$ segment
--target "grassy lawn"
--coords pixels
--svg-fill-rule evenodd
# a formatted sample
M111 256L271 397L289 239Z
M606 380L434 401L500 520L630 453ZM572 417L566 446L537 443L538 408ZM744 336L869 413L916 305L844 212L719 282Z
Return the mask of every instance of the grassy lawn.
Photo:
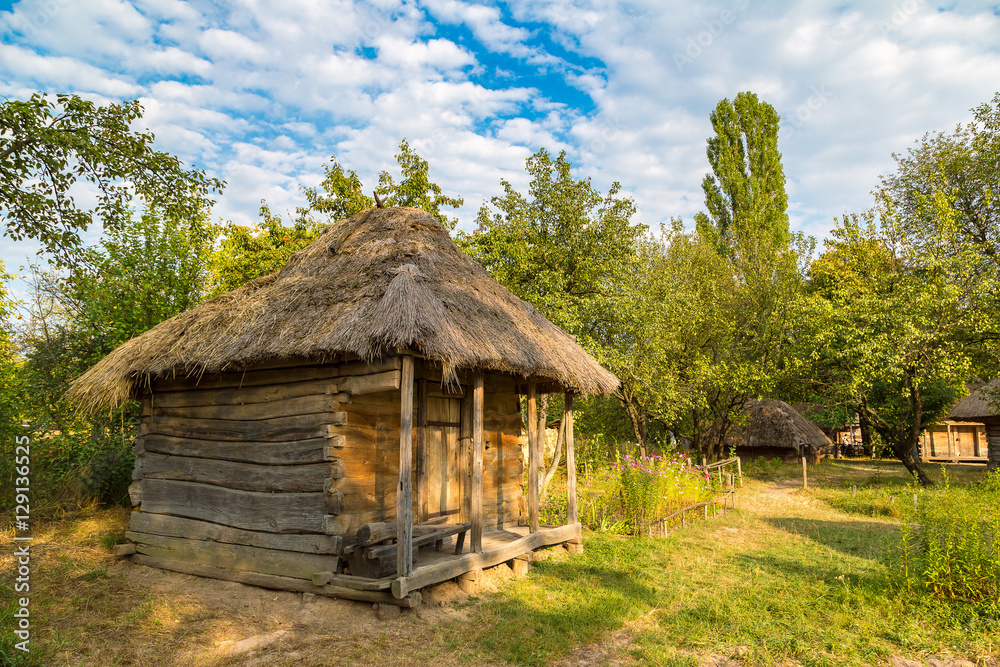
M586 532L583 555L554 550L523 579L502 583L498 591L438 608L408 612L396 621L378 621L367 606L339 601L306 601L292 594L184 577L114 562L106 550L124 531L128 512L93 510L74 519L50 524L36 531L37 564L32 578L35 663L50 665L159 663L208 665L293 664L411 665L548 664L702 665L721 655L745 665L879 665L895 655L917 660L965 658L975 663L1000 665L1000 615L993 606L948 603L901 594L892 550L898 538L898 507L912 490L900 465L867 461L829 461L809 468L810 488L803 491L799 466L786 466L749 477L737 497L737 511L652 540ZM263 651L228 656L222 649L232 640L273 632L288 633ZM11 567L9 551L1 559L2 625L9 628ZM982 466L948 466L952 486L974 483L984 475ZM170 583L153 590L159 579Z

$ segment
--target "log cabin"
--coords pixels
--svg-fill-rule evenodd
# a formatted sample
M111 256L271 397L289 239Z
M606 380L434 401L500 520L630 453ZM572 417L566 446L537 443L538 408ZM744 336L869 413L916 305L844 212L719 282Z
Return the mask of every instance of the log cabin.
M947 454L956 460L965 461L973 460L986 462L989 469L1000 468L1000 412L995 405L994 397L1000 390L1000 377L975 388L968 395L956 403L946 416L947 424L962 425L971 436L965 439L964 448L960 449L963 443L956 443L954 438L946 442L951 449Z
M281 269L165 321L111 352L72 385L69 396L84 410L94 411L138 399L142 407L131 496L134 507L128 537L134 544L133 563L273 588L408 606L419 604L421 588L528 555L532 550L561 543L579 544L573 436L573 398L614 391L619 382L569 336L503 287L460 250L436 218L416 208L373 208L332 224ZM535 397L548 392L566 394L567 511L564 526L542 526L539 520L538 473L541 462ZM522 398L527 401L528 461L521 452Z

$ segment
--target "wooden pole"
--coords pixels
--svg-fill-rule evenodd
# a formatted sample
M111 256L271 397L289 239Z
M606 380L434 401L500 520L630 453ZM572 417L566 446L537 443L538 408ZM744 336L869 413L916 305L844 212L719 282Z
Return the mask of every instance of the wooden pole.
M483 477L484 429L484 375L482 370L476 370L473 379L473 458L471 506L471 541L470 548L472 553L482 553L483 514L482 509Z
M402 370L400 384L401 399L399 463L399 475L396 512L397 528L397 574L401 577L411 576L413 567L412 548L412 490L411 486L412 456L412 443L413 379L414 375L413 358L406 354L402 359Z
M567 392L565 396L565 409L564 413L565 427L567 476L566 480L567 496L567 524L571 525L578 522L577 495L577 479L574 442L574 428L573 403L574 397L572 392Z
M529 447L529 469L528 492L529 522L529 533L539 532L539 481L538 476L539 468L536 395L536 384L533 380L528 382L528 401L527 412Z
M737 466L739 482L739 487L742 488L743 486L743 480L741 466L741 461L740 457L736 457Z
M804 489L808 488L807 475L807 460L805 456L801 457L803 480L803 487Z
M427 412L427 378L421 378L418 382L418 396L417 405L418 423L416 453L416 495L419 521L423 522L429 518L428 477L427 465L428 461Z

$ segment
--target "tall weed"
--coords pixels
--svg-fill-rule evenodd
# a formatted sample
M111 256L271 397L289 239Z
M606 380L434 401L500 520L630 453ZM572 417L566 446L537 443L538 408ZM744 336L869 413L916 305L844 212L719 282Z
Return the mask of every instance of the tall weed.
M928 594L940 599L984 603L1000 611L1000 471L992 471L981 485L970 487L954 487L946 482L938 488L921 492L914 503L907 503L903 518L903 525L897 551L900 556L905 587L910 591Z
M638 535L647 533L652 525L664 517L688 505L709 500L712 494L710 481L683 453L665 456L616 456L613 462L589 471L578 485L581 522L593 529Z

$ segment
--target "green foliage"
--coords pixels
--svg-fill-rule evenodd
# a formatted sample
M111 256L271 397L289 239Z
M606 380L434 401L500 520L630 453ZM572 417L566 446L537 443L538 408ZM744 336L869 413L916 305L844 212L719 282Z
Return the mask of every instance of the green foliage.
M383 203L387 206L408 206L425 210L435 216L449 230L454 229L458 219L449 218L441 211L442 207L459 208L465 201L460 197L450 197L443 194L441 187L429 179L429 164L410 149L408 142L404 138L399 145L399 152L395 156L401 172L401 181L397 184L391 175L386 171L380 172L378 192L387 196Z
M954 212L954 241L957 247L971 247L981 259L978 271L995 274L1000 270L1000 145L1000 92L990 102L973 109L974 121L965 126L958 126L952 134L940 132L927 134L905 155L896 155L896 172L882 178L883 186L895 205L912 236L934 238L940 223L927 203L942 195Z
M779 116L771 105L758 99L753 92L740 92L732 102L728 98L720 101L710 117L715 135L707 140L707 154L713 173L705 176L702 184L709 213L695 216L700 235L712 241L722 255L742 254L749 259L762 250L773 251L783 248L789 240L785 178L777 145Z
M196 169L187 170L176 157L153 149L153 134L133 131L130 127L142 117L142 108L137 101L98 106L75 95L48 96L36 93L26 101L6 99L0 106L0 206L4 215L7 235L14 239L35 238L61 264L75 264L74 252L82 246L80 235L98 218L107 230L119 231L131 224L133 196L168 213L179 220L210 207L209 193L221 190L224 184ZM80 180L96 185L96 201L92 209L78 207L69 190Z
M646 457L626 455L614 457L614 463L609 463L588 472L578 485L581 522L592 529L644 536L662 518L692 504L709 500L711 496L711 486L703 473L682 454L654 455Z
M456 239L466 252L489 271L492 277L567 332L576 336L579 343L615 372L635 354L644 340L636 319L642 310L634 305L645 281L639 275L642 266L639 257L646 227L630 222L635 210L634 201L621 195L621 184L614 183L606 195L594 188L589 179L576 180L565 152L554 158L544 149L527 159L526 169L531 178L527 195L520 193L507 181L503 181L504 196L492 198L478 213L476 231ZM634 399L628 376L622 378L627 382L618 396L634 426L634 437L642 444L646 438L646 412Z
M804 373L830 403L853 406L866 418L889 447L913 471L923 475L911 455L922 427L942 417L964 391L990 326L983 316L997 284L974 270L978 259L973 249L957 244L954 208L940 191L922 210L938 223L934 235L915 237L888 198L880 196L877 208L860 216L848 216L839 221L827 251L813 266L810 298L800 302L803 325L796 340L799 358L810 360Z
M260 211L261 222L252 228L229 223L223 230L223 240L213 257L212 295L228 292L251 280L280 270L294 253L311 243L329 222L346 218L375 205L375 201L364 194L363 186L356 172L344 169L333 156L330 165L324 167L325 177L318 188L302 188L308 205L296 208L296 214L291 226L284 225L281 216L273 214L266 203L262 201ZM385 196L383 202L386 206L410 206L423 209L434 215L449 229L453 229L456 221L444 215L440 209L445 206L456 208L462 205L463 199L443 196L441 187L429 179L429 164L412 151L404 138L396 156L403 179L397 184L387 171L380 172L378 192Z
M282 225L281 217L272 213L266 204L262 203L260 211L261 221L254 229L229 223L222 231L223 239L219 247L212 256L211 282L213 295L229 292L249 281L278 271L286 264L291 255L309 244L318 236L324 224L303 215L291 226Z
M346 219L359 212L375 205L374 200L364 194L362 184L356 172L352 170L345 170L333 156L330 165L324 167L325 176L318 189L308 187L303 189L309 206L297 208L297 226L308 228L316 227L311 218L313 213L321 214L328 221ZM262 207L261 215L266 221L272 218L270 213L265 214ZM427 163L423 162L426 170ZM426 171L422 174L426 177Z
M902 573L903 583L910 592L930 595L945 600L982 604L984 609L1000 615L1000 512L1000 474L994 471L980 487L951 487L946 484L939 489L919 494L916 504L907 504L903 528L897 550L903 566Z

